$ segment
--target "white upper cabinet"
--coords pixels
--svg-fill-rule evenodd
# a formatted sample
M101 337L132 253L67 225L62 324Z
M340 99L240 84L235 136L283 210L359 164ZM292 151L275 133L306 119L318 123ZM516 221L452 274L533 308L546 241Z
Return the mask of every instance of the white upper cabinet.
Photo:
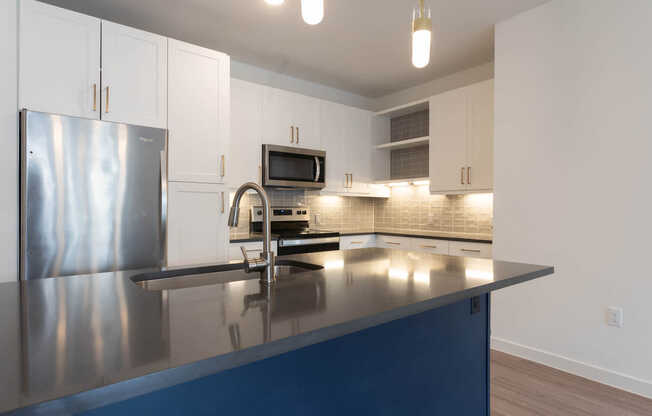
M342 144L349 159L349 168L350 174L349 189L355 193L368 194L370 191L370 184L372 181L372 155L374 150L372 145L371 126L371 120L372 114L367 111L355 108L349 108L348 113L349 122L347 124L349 130L346 136L346 142Z
M228 239L229 233L227 224L229 205L229 194L223 186L216 184L211 184L171 182L169 186L168 205L167 265L172 266L192 265L227 262Z
M295 144L299 147L315 149L319 149L321 144L320 135L320 109L321 101L315 98L293 93L293 124L295 128Z
M167 128L167 39L163 37L52 6L31 0L21 0L20 5L20 71L19 106L31 110L161 128Z
M273 144L287 146L292 146L316 149L320 147L320 100L283 90L269 87L265 87L263 103L263 144Z
M261 183L262 135L262 110L264 91L264 86L236 79L231 79L231 130L229 152L231 164L228 179L230 187L236 187L247 182Z
M470 113L468 155L469 164L468 181L468 189L474 191L493 190L494 123L494 84L493 79L485 82L478 83L469 87L469 109Z
M345 138L346 132L345 124L347 120L346 114L347 108L343 105L331 102L324 101L321 105L320 115L321 133L321 141L322 147L326 152L326 187L324 190L329 192L340 193L346 192L348 188L348 176L349 170L348 159L348 151Z
M430 98L430 190L434 193L452 192L457 193L487 191L493 190L493 81L490 80L444 93Z
M167 128L167 38L110 22L102 21L102 120L163 128Z
M169 44L169 96L168 117L169 139L169 176L171 181L179 181L209 183L224 183L229 169L229 161L226 154L230 128L230 56L218 52L170 39Z
M100 103L100 42L101 21L95 18L31 0L22 0L20 4L20 45L19 49L20 63L19 107L37 111L62 114L95 119L99 119Z

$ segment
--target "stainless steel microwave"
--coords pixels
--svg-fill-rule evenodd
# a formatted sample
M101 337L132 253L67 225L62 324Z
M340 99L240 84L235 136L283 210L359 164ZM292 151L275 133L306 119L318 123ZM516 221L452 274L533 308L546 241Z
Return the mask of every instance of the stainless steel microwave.
M325 162L326 152L317 150L298 148L265 144L262 147L262 171L263 186L293 188L305 188L320 189L325 187L325 171L326 167Z

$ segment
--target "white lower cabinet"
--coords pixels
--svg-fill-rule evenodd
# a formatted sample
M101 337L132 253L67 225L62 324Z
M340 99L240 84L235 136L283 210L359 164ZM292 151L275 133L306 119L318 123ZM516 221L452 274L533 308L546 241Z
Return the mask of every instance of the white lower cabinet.
M257 241L253 242L233 243L229 243L228 256L228 262L243 262L243 255L240 247L245 247L245 249L249 258L253 258L258 257L262 254L263 250L262 245L263 247L262 241ZM278 251L277 246L277 241L272 241L272 250L276 255Z
M426 239L420 238L412 238L411 245L411 250L415 251L424 252L435 254L441 254L445 255L449 254L449 241L445 240Z
M410 250L412 246L412 239L407 237L403 237L382 235L377 235L377 247L382 248L389 248L405 250Z
M376 234L364 234L366 235L344 236L340 238L340 250L346 250L363 248L376 247Z
M492 258L492 245L487 243L464 242L452 241L449 244L449 254L453 256L459 256L481 258Z
M227 190L223 185L212 184L177 182L170 182L168 188L168 209L167 262L169 266L190 265L227 262L227 248L229 231L227 226L229 197Z

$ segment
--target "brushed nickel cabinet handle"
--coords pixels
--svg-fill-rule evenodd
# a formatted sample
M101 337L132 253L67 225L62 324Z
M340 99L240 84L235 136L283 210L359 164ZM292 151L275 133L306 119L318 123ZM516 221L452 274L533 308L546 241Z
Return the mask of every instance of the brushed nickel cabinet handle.
M481 250L477 249L460 249L460 251L465 252L477 253L481 253Z
M224 214L225 212L225 192L222 191L221 194L221 213Z
M250 252L261 252L264 250L260 249L246 249L245 251L249 253Z
M393 242L386 242L386 244L393 245L401 245L401 243Z
M290 140L291 138L291 143L294 143L294 138L295 134L294 131L294 126L291 126L291 133Z
M364 242L360 241L352 241L351 244L361 244Z
M299 144L300 140L299 127L296 127L296 144Z
M93 112L97 111L97 85L95 82L93 85Z
M345 173L345 189L348 189L349 187L349 174L347 173Z
M108 85L106 88L106 95L105 100L106 98L105 113L108 114L109 112L110 92L110 88Z
M223 177L225 176L225 155L221 155L220 160L220 176Z
M351 183L350 187L352 188L354 183L353 175L351 172L350 176L351 180L350 185Z
M471 167L467 167L467 184L471 185Z
M437 249L437 246L431 245L422 245L421 248Z
M463 166L461 169L461 184L464 185L464 173L465 169Z

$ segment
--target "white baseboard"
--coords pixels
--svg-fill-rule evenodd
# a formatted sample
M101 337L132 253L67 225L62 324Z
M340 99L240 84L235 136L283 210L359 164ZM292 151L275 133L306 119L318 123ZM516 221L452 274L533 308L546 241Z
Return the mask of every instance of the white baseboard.
M532 361L613 387L652 399L652 382L584 363L549 352L515 343L501 338L491 337L491 348L499 351Z

